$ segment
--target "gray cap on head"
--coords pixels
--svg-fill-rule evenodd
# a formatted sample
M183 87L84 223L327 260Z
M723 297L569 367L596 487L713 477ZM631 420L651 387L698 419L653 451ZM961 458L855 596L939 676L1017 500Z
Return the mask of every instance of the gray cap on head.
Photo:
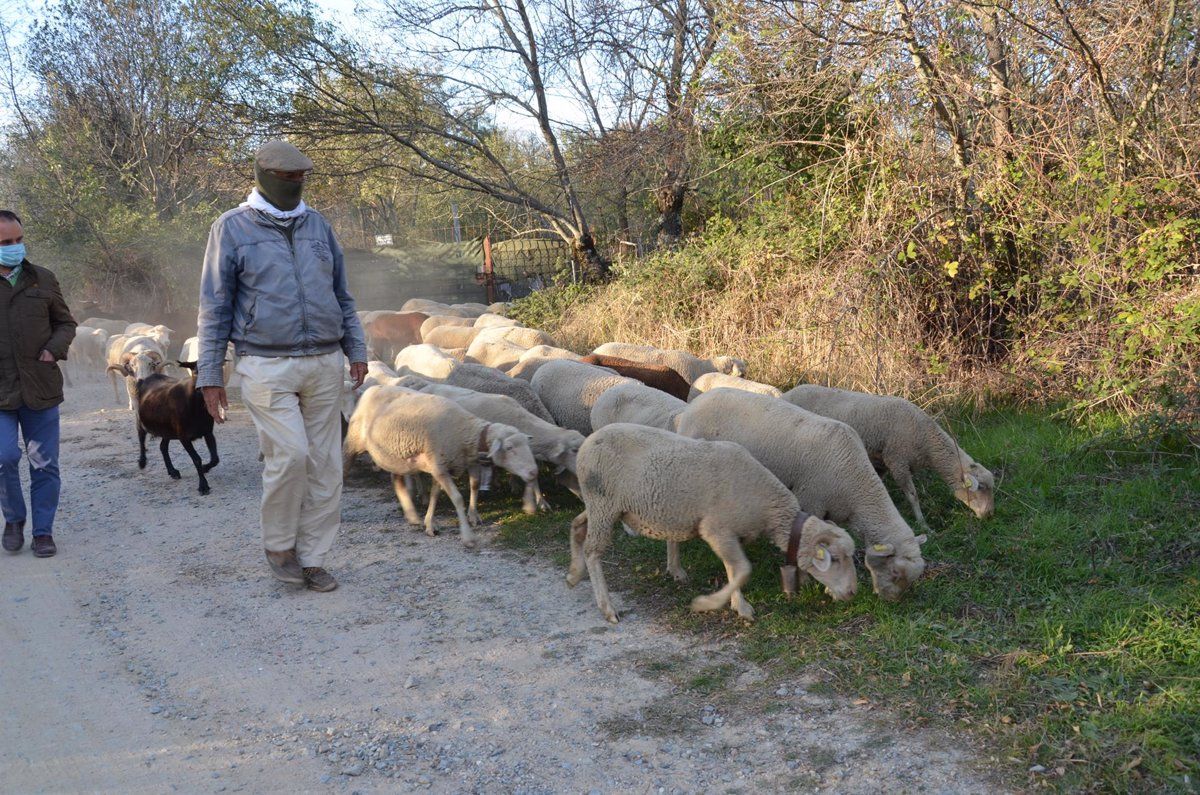
M261 168L279 171L305 171L312 170L314 166L313 162L296 147L291 143L281 140L271 140L264 144L256 153L255 162Z

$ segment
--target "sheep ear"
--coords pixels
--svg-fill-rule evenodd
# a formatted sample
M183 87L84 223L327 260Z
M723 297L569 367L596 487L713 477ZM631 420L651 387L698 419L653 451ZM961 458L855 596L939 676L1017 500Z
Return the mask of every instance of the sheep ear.
M928 538L926 534L922 534L915 537L914 539L919 547L927 542Z
M497 436L498 437L492 439L489 446L489 457L495 459L501 451L503 446L503 439Z
M831 566L831 556L825 546L818 546L814 553L812 560L813 566L818 572L825 572L829 570Z
M872 544L866 549L866 554L871 557L887 557L895 554L895 549L893 545L889 544Z

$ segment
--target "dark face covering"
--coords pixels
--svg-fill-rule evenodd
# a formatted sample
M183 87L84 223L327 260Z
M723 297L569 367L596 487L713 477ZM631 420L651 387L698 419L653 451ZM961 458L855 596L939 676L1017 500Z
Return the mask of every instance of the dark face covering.
M269 202L280 210L287 211L295 209L300 204L303 182L290 181L282 179L270 171L255 164L255 180L259 193Z

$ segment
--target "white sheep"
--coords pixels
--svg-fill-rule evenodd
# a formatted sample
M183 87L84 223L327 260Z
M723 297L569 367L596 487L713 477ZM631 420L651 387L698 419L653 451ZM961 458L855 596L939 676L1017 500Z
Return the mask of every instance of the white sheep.
M777 398L783 397L783 393L776 387L736 376L715 372L702 374L692 383L689 395L689 401L694 399L698 395L717 388L730 388L767 395Z
M474 327L464 326L443 326L434 327L428 335L421 336L424 342L444 349L457 348L468 348L480 331Z
M394 369L397 374L403 374L409 372L437 379L445 379L460 362L445 353L435 345L424 343L419 345L409 345L399 351L394 362Z
M480 334L474 340L466 351L466 355L478 363L492 367L502 371L507 371L517 364L526 349L520 345L504 339L492 340L485 339Z
M539 398L531 385L525 381L512 378L492 368L472 363L459 363L443 381L448 384L486 393L506 395L513 398L525 409L536 416L548 422L554 422L554 418Z
M785 553L795 544L795 558L786 562L821 582L835 600L848 600L854 596L857 586L853 560L854 542L842 529L803 511L795 496L739 444L691 440L661 429L618 423L595 432L583 445L578 456L578 473L585 510L571 524L571 562L566 581L572 588L580 582L587 570L598 607L608 621L617 623L601 567L601 558L610 543L613 525L619 521L639 534L676 544L689 538L701 537L725 565L729 583L714 593L692 599L692 610L707 611L730 605L742 618L753 619L753 609L740 592L752 570L740 542L764 535Z
M488 306L488 312L497 315L506 316L511 307L510 302L494 302Z
M524 360L534 358L557 358L575 360L580 360L582 356L564 348L547 345L536 345L525 351L521 358Z
M474 319L473 323L474 327L480 329L500 327L515 327L520 325L516 320L500 315L489 313L485 313Z
M469 328L474 326L474 319L450 316L436 315L432 315L421 323L420 331L422 343L428 341L427 337L432 330L441 326L452 326Z
M518 326L482 328L474 339L488 341L506 341L527 350L537 346L558 347L557 342L549 335L541 330Z
M853 429L843 423L814 414L785 401L741 390L717 389L701 395L677 417L676 431L688 437L738 442L792 490L805 510L858 533L863 541L867 567L871 571L875 592L888 601L896 600L923 573L925 565L920 549L927 536L915 536L896 508L872 466L863 444Z
M560 426L578 431L586 436L592 434L591 411L596 401L608 388L633 381L608 369L565 359L558 359L546 363L537 370L531 382L532 387L548 410L554 422Z
M529 437L531 449L536 459L556 467L556 476L567 472L575 474L577 453L585 437L576 431L561 428L530 413L512 398L504 395L481 393L435 382L413 383L419 379L412 375L396 381L398 385L441 396L451 400L482 419L515 427ZM549 507L542 495L537 479L527 485L523 506L526 513L534 513L536 509Z
M704 373L719 372L744 378L747 370L744 360L726 356L715 357L710 360L701 359L687 352L679 350L666 350L649 346L620 343L605 343L596 348L592 353L621 357L634 361L668 366L679 374L691 384Z
M442 310L450 309L447 304L429 299L417 298L413 298L406 301L401 307L399 311L405 312L412 311L418 311L430 314L440 314Z
M956 498L965 504L980 518L988 518L994 511L994 476L989 470L974 461L936 421L917 406L900 397L882 396L815 385L800 385L783 395L786 400L814 413L844 422L857 432L873 461L883 465L905 494L919 523L928 530L928 525L921 510L912 473L927 468L934 470L953 491Z
M640 382L633 380L629 382L610 387L597 398L591 410L591 424L594 431L614 423L630 423L674 431L676 418L687 407L687 403L658 389L646 386Z
M145 323L130 323L123 332L127 336L146 336L151 338L158 342L165 352L170 348L170 337L174 330L162 324L153 325Z
M419 393L399 387L374 386L364 392L355 408L347 429L344 450L347 459L366 451L378 467L391 473L395 491L409 524L419 524L420 520L403 476L420 471L429 473L433 480L424 524L426 534L436 535L434 520L439 489L447 492L456 510L462 542L466 547L474 547L475 540L462 497L453 481L453 475L467 472L470 478L473 514L481 467L486 464L500 466L527 482L537 478L537 465L525 435L511 426L482 420L451 401L436 395Z
M200 351L200 341L198 337L194 336L185 340L181 347L178 360L184 363L197 363ZM227 385L231 383L234 374L233 365L236 354L234 345L231 341L227 345L223 368L223 379Z
M77 372L87 369L97 370L107 366L107 352L109 333L103 329L80 325L76 329L76 334L69 347L68 360L73 362L73 368Z

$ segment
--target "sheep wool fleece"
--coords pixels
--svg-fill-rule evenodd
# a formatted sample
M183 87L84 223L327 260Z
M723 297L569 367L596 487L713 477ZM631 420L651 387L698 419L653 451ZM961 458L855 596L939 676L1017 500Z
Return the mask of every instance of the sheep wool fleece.
M261 518L263 545L267 551L285 551L295 548L301 567L320 567L340 528L340 502L342 489L341 402L343 387L343 353L339 352L303 357L271 357L245 356L238 359L235 371L243 377L242 398L257 428L264 461Z

